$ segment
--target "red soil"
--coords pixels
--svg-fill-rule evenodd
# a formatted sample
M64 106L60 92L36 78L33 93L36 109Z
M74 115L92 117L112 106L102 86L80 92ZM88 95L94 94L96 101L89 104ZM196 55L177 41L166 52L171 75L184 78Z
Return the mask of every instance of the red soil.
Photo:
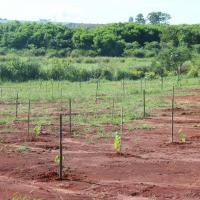
M187 102L191 102L197 105L200 100L200 96L176 97L176 101L182 108L176 108L175 113L175 139L176 143L171 144L171 109L166 109L156 110L153 114L142 122L155 125L155 129L147 130L143 129L130 131L125 125L125 132L123 136L123 153L120 155L115 153L112 148L113 139L100 139L95 141L95 143L90 143L85 139L71 138L65 133L63 146L64 150L64 179L62 182L58 180L57 169L54 159L58 152L58 138L56 135L48 134L44 131L37 139L30 142L26 142L26 131L16 134L12 133L1 133L0 138L1 142L0 147L0 200L6 200L11 199L15 195L26 195L30 197L47 200L63 199L64 200L124 200L166 200L164 199L196 200L200 200L200 143L200 108L190 108ZM181 128L187 135L186 143L182 144L178 142L178 132ZM29 147L29 151L24 153L17 152L17 148L21 145L25 145ZM22 122L17 122L25 129L26 125ZM108 125L107 129L111 129Z

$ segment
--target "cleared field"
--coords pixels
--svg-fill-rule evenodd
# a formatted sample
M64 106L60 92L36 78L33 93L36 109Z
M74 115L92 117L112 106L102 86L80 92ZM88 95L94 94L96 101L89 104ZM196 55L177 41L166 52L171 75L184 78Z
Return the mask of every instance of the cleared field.
M175 77L162 80L150 80L107 82L109 81L73 82L33 82L14 84L5 82L0 88L1 99L0 105L0 199L23 199L23 197L41 199L141 199L162 199L200 199L199 167L200 163L199 150L199 129L200 125L199 112L199 79L183 78L178 84ZM58 178L58 164L54 161L59 152L59 119L61 112L63 116L63 172L64 179L61 183ZM123 107L123 121L122 150L120 154L113 149L113 143L116 132L121 133L121 111ZM173 85L175 85L175 113L174 144L171 143L171 98ZM186 142L182 143L178 132L182 129L185 134ZM144 90L146 90L145 109L144 111ZM71 99L71 113L69 107L69 99ZM28 109L30 99L30 110Z

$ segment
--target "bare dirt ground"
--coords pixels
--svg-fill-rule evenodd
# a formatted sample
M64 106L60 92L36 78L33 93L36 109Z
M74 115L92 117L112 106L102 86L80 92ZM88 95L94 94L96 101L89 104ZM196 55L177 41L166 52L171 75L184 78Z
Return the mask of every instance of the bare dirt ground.
M25 133L11 134L5 133L0 135L2 143L0 146L0 200L6 200L11 199L15 194L47 200L102 200L163 200L167 199L194 200L200 200L200 96L180 96L176 98L177 105L175 113L175 143L171 145L171 109L160 109L153 112L150 117L146 118L143 122L155 125L154 129L141 129L130 131L125 125L125 132L123 136L123 155L117 155L112 148L113 139L100 139L94 143L90 143L84 139L76 138L71 138L66 133L64 137L64 179L62 182L57 179L57 167L54 161L54 157L58 154L58 136L49 134L44 131L35 141L29 142L25 142L23 138ZM178 142L178 132L181 128L187 135L186 143L182 144ZM29 147L29 152L25 153L15 151L21 145L25 145ZM22 122L19 126L25 126Z

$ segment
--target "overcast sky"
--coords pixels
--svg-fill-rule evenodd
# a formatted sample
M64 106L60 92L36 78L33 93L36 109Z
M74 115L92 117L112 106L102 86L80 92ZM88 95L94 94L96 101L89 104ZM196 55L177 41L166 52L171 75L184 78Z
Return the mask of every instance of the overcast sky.
M135 16L139 13L142 13L146 16L149 12L156 11L160 11L169 13L172 17L171 23L175 24L186 23L200 23L200 0L0 0L0 18L14 19L19 20L28 20L49 19L53 21L73 22L94 23L124 22L128 20L129 16Z

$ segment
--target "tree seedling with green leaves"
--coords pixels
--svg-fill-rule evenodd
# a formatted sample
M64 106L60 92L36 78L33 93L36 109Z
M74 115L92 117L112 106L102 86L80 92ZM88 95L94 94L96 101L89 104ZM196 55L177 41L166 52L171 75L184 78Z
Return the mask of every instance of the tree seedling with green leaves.
M54 162L58 165L59 164L61 159L60 155L56 155L54 159ZM64 156L62 156L62 160L64 160Z
M186 134L184 133L182 129L180 129L178 133L179 137L179 142L181 143L185 143L186 141Z
M121 152L121 137L118 133L115 135L113 147L116 152L119 153Z
M34 129L34 132L35 136L39 136L41 133L41 125L37 125Z

